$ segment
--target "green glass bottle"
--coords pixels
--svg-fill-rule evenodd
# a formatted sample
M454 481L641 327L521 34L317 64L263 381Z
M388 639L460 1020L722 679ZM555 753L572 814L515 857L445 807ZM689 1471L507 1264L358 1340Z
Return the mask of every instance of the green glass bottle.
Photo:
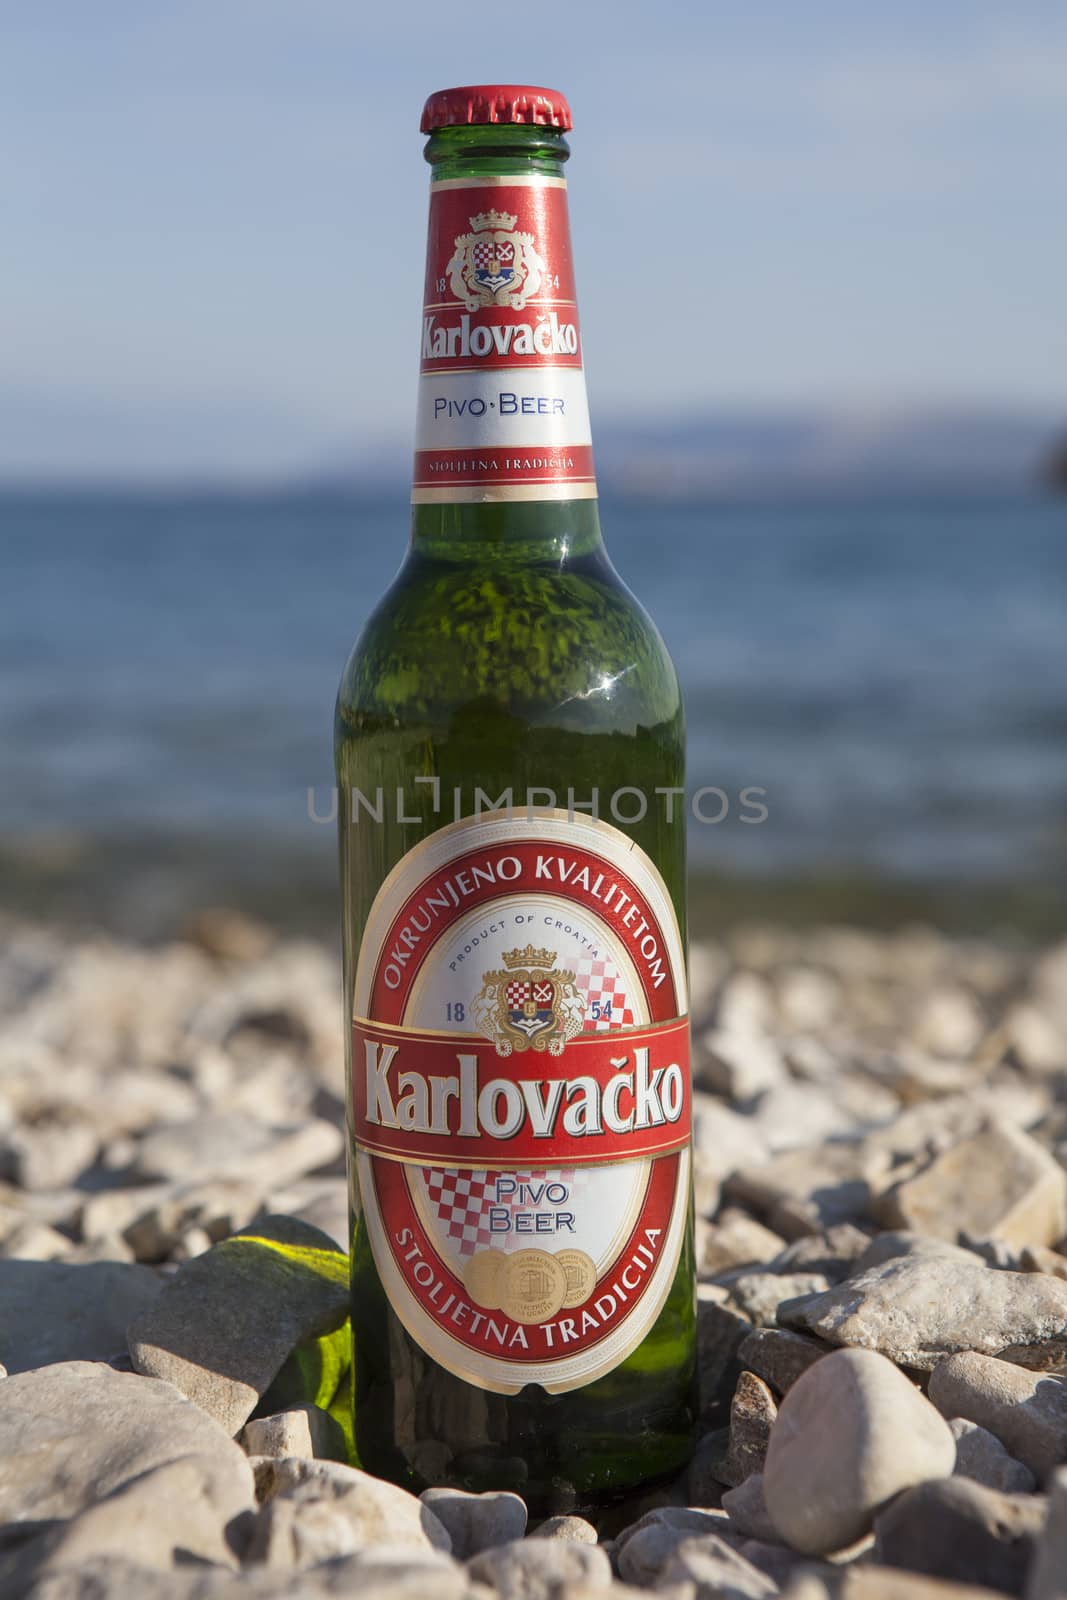
M563 177L570 115L564 98L549 90L506 85L448 90L430 97L423 116L432 181L410 549L394 582L367 624L344 670L336 710L345 1001L352 1024L349 1076L355 1434L361 1465L416 1490L436 1484L519 1491L535 1513L590 1508L677 1473L688 1458L694 1415L695 1314L685 933L684 720L675 672L658 632L611 567L600 535Z

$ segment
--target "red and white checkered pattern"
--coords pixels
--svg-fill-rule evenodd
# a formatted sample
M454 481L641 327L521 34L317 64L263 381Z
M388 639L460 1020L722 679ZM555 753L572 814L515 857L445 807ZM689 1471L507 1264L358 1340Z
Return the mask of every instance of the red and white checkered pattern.
M485 269L492 260L496 259L505 267L512 266L515 252L513 244L505 242L497 243L490 238L474 245L472 253L474 264L478 270Z
M504 1249L528 1248L535 1240L530 1233L490 1232L488 1225L489 1206L502 1206L513 1212L534 1210L529 1196L514 1194L508 1199L496 1199L496 1175L485 1171L427 1168L420 1169L430 1203L449 1237L457 1242L460 1255L466 1256L489 1246ZM575 1198L585 1186L588 1175L587 1169L579 1167L508 1172L507 1176L519 1183L557 1181L566 1184Z
M586 1015L583 1027L585 1032L606 1031L614 1027L635 1026L636 1019L626 994L622 981L612 963L606 959L581 956L578 961L575 983L586 999ZM600 1006L600 1016L593 1015L594 1002ZM608 1004L611 1008L611 1016L604 1016L603 1009Z
M530 991L530 984L524 980L510 980L506 986L506 1004L509 1009L520 1009L529 997Z

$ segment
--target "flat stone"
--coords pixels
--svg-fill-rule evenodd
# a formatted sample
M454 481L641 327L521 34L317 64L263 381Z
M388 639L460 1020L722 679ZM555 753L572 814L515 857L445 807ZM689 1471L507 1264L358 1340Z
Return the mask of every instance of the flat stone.
M816 1361L828 1354L830 1347L821 1341L781 1328L757 1328L744 1338L737 1351L737 1358L743 1367L759 1376L779 1395L785 1394L799 1377Z
M741 1342L751 1330L751 1323L743 1316L723 1305L712 1291L713 1286L697 1284L697 1349L700 1404L702 1415L720 1404L724 1412L735 1385L738 1372L736 1357Z
M961 1583L979 1583L1012 1595L1021 1595L1046 1515L1045 1501L1040 1496L1003 1494L961 1477L949 1477L911 1487L878 1515L875 1522L876 1558L886 1566L898 1567Z
M1067 1468L1060 1468L1051 1477L1048 1487L1047 1518L1028 1579L1025 1600L1064 1600L1067 1595Z
M829 1288L829 1281L822 1274L810 1273L780 1274L776 1272L748 1272L730 1282L730 1299L750 1321L758 1326L772 1327L776 1324L779 1305L784 1301L819 1293Z
M400 1546L417 1551L450 1552L451 1537L433 1511L404 1489L349 1466L335 1462L294 1459L276 1463L271 1496L261 1508L248 1547L247 1560L273 1566L305 1568L348 1555L366 1545Z
M763 1473L763 1488L768 1510L779 1535L796 1550L818 1555L841 1549L868 1533L878 1510L904 1489L927 1478L950 1474L955 1463L956 1443L943 1418L904 1375L882 1356L866 1350L841 1350L828 1355L797 1380L783 1400L771 1437Z
M772 1260L783 1250L785 1242L780 1236L738 1208L726 1208L709 1227L704 1235L699 1267L702 1275L711 1276L741 1266L752 1266Z
M526 1504L519 1495L506 1491L491 1491L479 1494L446 1487L426 1489L420 1497L422 1503L430 1508L446 1528L451 1538L453 1554L459 1559L466 1560L490 1548L523 1538L526 1529L528 1516Z
M1041 1482L1067 1457L1067 1385L1059 1378L1027 1370L1013 1364L969 1351L948 1356L935 1367L929 1382L929 1398L945 1416L965 1418L993 1432L1015 1459L1025 1464Z
M347 1461L347 1447L344 1432L339 1423L328 1412L309 1402L291 1407L279 1413L249 1421L240 1434L239 1441L249 1456L284 1458L330 1459Z
M700 1088L720 1094L736 1104L744 1105L768 1090L786 1081L788 1074L777 1045L768 1037L718 1028L707 1031L701 1038L694 1059L694 1080Z
M133 1561L146 1568L167 1571L193 1560L236 1569L255 1510L250 1482L241 1493L228 1464L220 1468L212 1458L191 1456L158 1466L125 1483L71 1519L47 1526L44 1532L17 1547L6 1561L0 1557L0 1594L29 1593L33 1584L53 1574L78 1569L98 1557L110 1555Z
M1067 1357L1067 1283L1033 1274L999 1271L947 1254L930 1252L895 1258L851 1278L824 1293L780 1305L779 1321L791 1327L817 1334L829 1343L877 1350L899 1364L920 1370L931 1370L945 1354L975 1349L1032 1367L1057 1365Z
M851 1223L842 1223L834 1227L796 1239L789 1245L770 1263L774 1270L783 1274L806 1272L821 1274L832 1284L848 1276L871 1242L868 1234Z
M780 1536L767 1508L763 1488L762 1472L755 1472L746 1477L739 1485L726 1491L722 1499L722 1505L729 1517L731 1525L737 1533L747 1538L773 1543L780 1542Z
M961 1417L947 1419L957 1447L955 1474L972 1480L986 1487L1006 1493L1025 1494L1033 1492L1037 1486L1035 1476L1027 1466L1010 1455L1001 1441L984 1427Z
M752 1474L761 1472L773 1424L777 1416L777 1407L770 1389L765 1381L750 1371L741 1371L731 1404L729 1448L723 1469L726 1483L736 1487Z
M704 1537L685 1540L674 1552L663 1570L657 1588L665 1589L688 1584L693 1600L761 1600L777 1592L777 1583L735 1550L725 1539L713 1534Z
M167 1384L86 1362L69 1362L15 1374L3 1380L3 1398L0 1404L0 1523L72 1517L144 1474L188 1457L211 1464L213 1504L232 1515L254 1501L253 1474L246 1456L216 1423Z
M184 1121L154 1129L140 1141L132 1171L142 1179L226 1178L265 1188L289 1184L336 1160L344 1148L340 1129L319 1118L288 1126L269 1126L240 1111L221 1115L206 1113Z
M607 1555L601 1548L566 1540L519 1540L481 1552L468 1563L468 1571L472 1579L495 1590L502 1600L555 1600L562 1590L566 1594L574 1586L574 1593L608 1589L612 1581L611 1565Z
M169 1381L234 1434L242 1427L291 1352L307 1339L332 1331L343 1323L349 1311L348 1262L324 1233L288 1218L268 1218L183 1266L155 1302L135 1319L129 1330L130 1355L135 1371Z
M561 1515L547 1518L529 1533L528 1537L534 1539L562 1540L590 1545L598 1544L598 1530L584 1518L574 1515Z
M0 1357L10 1372L21 1372L60 1361L105 1361L125 1349L125 1329L130 1320L148 1309L157 1300L163 1284L149 1268L123 1262L72 1264L62 1261L33 1261L0 1259Z
M688 1539L726 1532L729 1522L723 1512L690 1507L661 1507L644 1515L636 1522L622 1529L616 1537L612 1560L622 1580L642 1588L655 1585L677 1548Z
M1033 1244L1051 1246L1067 1233L1067 1173L1035 1139L1011 1126L986 1129L940 1155L923 1171L891 1190L878 1201L877 1214L888 1227L909 1229L954 1241L962 1234L999 1239L1018 1247Z
M890 1153L856 1141L840 1141L792 1150L758 1166L741 1168L730 1176L724 1188L729 1199L762 1215L771 1227L790 1240L821 1231L843 1222L859 1222L869 1217L874 1183L890 1170Z

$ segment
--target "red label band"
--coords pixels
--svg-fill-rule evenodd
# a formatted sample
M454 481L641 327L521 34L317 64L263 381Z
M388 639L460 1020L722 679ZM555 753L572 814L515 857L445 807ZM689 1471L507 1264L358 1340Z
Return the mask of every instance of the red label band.
M514 451L505 448L477 450L425 450L415 452L414 487L425 488L468 482L472 474L482 475L486 481L497 480L517 484L553 483L563 480L573 483L595 484L593 453L589 445L555 450Z
M532 986L524 982L512 1013L519 1049L506 1037L501 1045L482 1038L385 1028L358 1018L353 1027L353 1132L357 1144L374 1153L438 1164L567 1166L659 1155L688 1144L691 1130L688 1019L642 1029L580 1035L551 1053L559 1038L539 1039L521 1050L523 1024L536 1029L542 1016L550 1020L555 994L525 999Z

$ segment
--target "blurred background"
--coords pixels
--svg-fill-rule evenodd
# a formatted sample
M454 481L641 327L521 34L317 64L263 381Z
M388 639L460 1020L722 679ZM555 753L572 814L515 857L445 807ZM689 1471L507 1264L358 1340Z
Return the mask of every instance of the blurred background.
M758 917L1045 936L1067 928L1067 14L1057 3L899 0L892 8L778 0L757 6L595 0L563 11L520 8L479 16L423 1L379 9L342 0L57 1L3 10L0 64L3 261L0 330L0 901L11 911L158 938L208 905L231 904L284 925L332 935L336 920L334 830L308 821L307 789L332 783L332 702L345 654L404 552L427 186L417 119L426 93L451 83L520 80L563 88L574 108L571 208L606 536L617 565L662 626L688 693L692 784L766 790L767 823L693 826L697 929Z

